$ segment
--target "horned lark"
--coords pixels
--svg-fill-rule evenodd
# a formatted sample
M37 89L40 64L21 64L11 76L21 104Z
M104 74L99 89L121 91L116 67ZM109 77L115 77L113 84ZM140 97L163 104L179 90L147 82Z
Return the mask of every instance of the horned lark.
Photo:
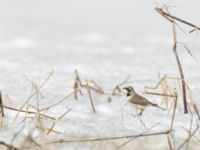
M128 100L132 105L133 103L135 107L141 110L141 112L137 115L142 115L142 113L146 107L151 106L152 106L165 110L165 109L159 106L158 105L151 102L142 96L136 93L133 87L131 86L127 86L129 87L124 87L124 88L127 92L127 97L129 97L129 100Z

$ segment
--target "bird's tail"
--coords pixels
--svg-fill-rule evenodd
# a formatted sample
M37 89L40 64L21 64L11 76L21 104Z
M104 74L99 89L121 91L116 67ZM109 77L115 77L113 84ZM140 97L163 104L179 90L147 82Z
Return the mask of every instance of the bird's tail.
M164 108L163 108L156 104L152 103L152 106L159 108L163 110L167 110Z

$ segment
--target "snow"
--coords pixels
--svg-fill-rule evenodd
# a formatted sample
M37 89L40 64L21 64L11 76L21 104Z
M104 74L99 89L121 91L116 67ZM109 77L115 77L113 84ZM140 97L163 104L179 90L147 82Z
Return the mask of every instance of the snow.
M86 150L99 149L116 149L129 139L125 138L114 140L110 140L87 142L62 142L53 143L51 142L62 140L75 140L114 137L121 137L131 135L138 135L144 132L151 133L167 131L170 127L173 109L173 101L171 97L169 100L169 108L165 111L156 108L150 107L145 110L142 116L136 116L137 111L127 100L125 92L116 95L112 95L112 90L130 75L131 76L127 83L122 86L131 85L137 90L135 91L163 107L167 107L162 102L162 97L144 94L144 86L154 86L158 82L157 73L166 74L174 77L178 77L178 70L172 50L172 38L170 25L163 21L160 16L156 16L153 9L155 5L150 3L144 7L140 7L147 2L134 2L138 5L133 5L132 1L121 5L119 1L115 7L110 4L106 7L105 12L101 14L104 2L100 3L98 8L97 3L92 8L85 4L76 11L71 8L65 9L64 4L70 5L69 2L64 2L56 3L51 1L48 6L42 3L39 8L32 2L29 4L22 0L26 8L16 4L11 11L8 2L1 2L2 6L9 8L10 11L4 9L0 10L3 15L0 18L0 42L0 87L2 94L4 105L19 109L26 101L34 91L32 84L40 86L49 75L50 72L55 72L41 89L38 96L33 96L30 101L28 106L22 109L37 112L36 107L42 109L56 103L61 100L73 91L74 77L75 79L74 70L77 69L83 84L87 80L93 80L98 83L106 93L102 94L91 90L96 113L93 112L90 103L88 94L86 89L81 89L83 94L78 94L78 100L74 99L73 95L62 101L62 103L50 108L47 112L40 111L55 119L39 118L38 120L37 116L20 113L13 125L12 124L17 114L17 112L4 108L5 112L5 116L3 119L3 126L1 129L0 140L19 148L24 146L33 149L82 149ZM183 47L179 46L179 52L185 75L185 78L191 89L193 99L199 109L200 108L199 95L200 85L199 80L200 73L199 62L192 59L188 54ZM178 101L178 106L176 112L174 124L174 132L175 138L171 142L177 148L187 137L192 115L183 113L182 99L180 95ZM133 138L125 145L119 149L169 149L167 139L167 135L159 135L155 136ZM199 59L199 38L181 34L181 40L185 40L192 49L197 59ZM188 149L197 149L200 147L199 140L200 136L197 130L196 139L192 138ZM144 28L143 24L150 24L148 20L138 19L136 23L128 18L134 17L134 19L143 17L143 15L153 20L147 29ZM192 131L194 131L199 121L196 114L192 109L193 115ZM193 14L197 10L196 5L193 4L192 18L193 21L198 20ZM121 18L121 24L116 15L123 11ZM73 12L72 16L64 16L66 12ZM68 109L70 111L63 117L59 119ZM103 16L106 14L113 15L113 20L108 16ZM59 9L53 5L61 6L60 11L54 11ZM54 124L53 130L49 134L48 131ZM46 6L45 12L42 11L42 6ZM173 87L175 81L169 81ZM184 7L191 7L191 1L190 5L184 5ZM24 17L20 15L27 11ZM186 12L182 8L179 12ZM91 9L95 14L90 14ZM113 6L113 12L109 11ZM53 16L52 20L48 12ZM78 21L82 16L82 22ZM6 148L0 145L0 149ZM25 21L24 25L19 22ZM139 12L133 14L137 9ZM177 90L181 96L180 89ZM129 6L127 11L125 6ZM133 6L134 10L129 8ZM126 23L130 21L130 25ZM41 146L33 144L36 143Z

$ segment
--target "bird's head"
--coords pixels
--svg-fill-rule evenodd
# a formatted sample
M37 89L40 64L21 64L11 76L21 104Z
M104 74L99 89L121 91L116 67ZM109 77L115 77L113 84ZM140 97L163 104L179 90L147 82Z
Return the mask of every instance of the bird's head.
M123 88L124 89L127 91L127 96L134 95L136 93L133 87L132 86L128 86Z

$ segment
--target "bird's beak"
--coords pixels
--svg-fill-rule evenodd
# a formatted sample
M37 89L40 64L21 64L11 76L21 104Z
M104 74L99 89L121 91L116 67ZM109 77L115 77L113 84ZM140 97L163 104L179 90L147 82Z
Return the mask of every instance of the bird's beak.
M131 93L130 95L131 91L129 87L125 87L122 89L126 90L127 94L125 95L130 96L131 95Z
M130 89L128 87L124 87L122 88L128 92L130 92Z

